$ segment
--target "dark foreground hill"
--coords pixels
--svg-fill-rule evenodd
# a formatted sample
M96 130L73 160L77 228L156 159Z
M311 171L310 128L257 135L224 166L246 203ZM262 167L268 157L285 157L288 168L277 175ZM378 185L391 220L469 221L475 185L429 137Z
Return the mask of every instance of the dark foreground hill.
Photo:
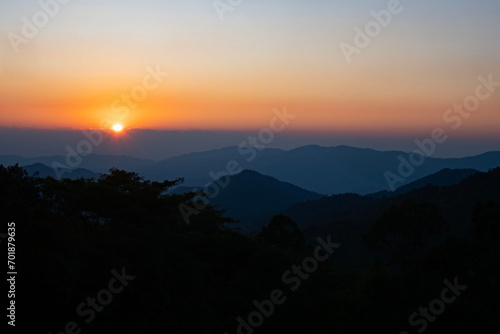
M240 221L238 227L243 233L259 232L266 223L275 215L285 210L293 204L304 201L318 199L325 196L313 192L302 189L292 184L280 181L272 177L263 175L257 172L249 170L245 170L239 174L226 178L222 178L212 183L207 189L220 189L210 203L220 205L221 209L227 210L227 215Z
M6 321L15 321L16 331L27 333L163 333L176 332L190 334L211 333L317 333L454 333L498 332L500 308L500 169L473 175L457 185L442 187L433 186L417 189L403 195L385 199L346 195L311 202L318 203L337 202L336 210L316 212L311 205L310 216L316 218L316 234L311 224L307 232L308 245L304 244L297 225L287 216L278 216L257 236L246 236L226 227L232 221L210 206L200 208L187 225L178 207L192 203L192 194L165 195L169 189L177 185L177 181L150 182L133 173L115 169L95 180L60 180L30 177L21 167L0 167L0 220L5 224L0 237L2 249L6 249L7 242L15 243L15 266L18 273L15 288L15 311L10 310ZM366 263L366 253L354 251L358 234L373 252L381 250L380 262L363 268L346 270L330 265L337 261Z
M392 207L406 202L423 203L429 203L435 206L438 212L447 222L445 227L435 238L434 242L442 242L450 236L461 237L466 237L471 235L473 229L472 218L479 203L490 201L500 201L500 167L486 173L476 173L456 184L442 187L429 184L421 188L412 190L403 194L382 198L377 198L352 194L336 195L318 200L295 204L283 213L289 216L303 228L307 240L311 241L319 235L335 235L345 246L341 251L346 256L334 258L335 265L347 268L362 268L372 264L374 260L383 254L375 252L364 244L363 238L370 230L377 220ZM449 171L442 171L439 175L455 174ZM400 224L406 223L403 217Z

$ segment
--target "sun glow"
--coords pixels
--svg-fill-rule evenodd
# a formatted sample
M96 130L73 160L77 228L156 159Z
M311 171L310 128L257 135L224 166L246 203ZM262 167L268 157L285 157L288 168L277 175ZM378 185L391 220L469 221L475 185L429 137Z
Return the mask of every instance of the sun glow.
M120 124L114 124L112 127L112 129L113 131L118 133L122 131L123 131L123 126Z

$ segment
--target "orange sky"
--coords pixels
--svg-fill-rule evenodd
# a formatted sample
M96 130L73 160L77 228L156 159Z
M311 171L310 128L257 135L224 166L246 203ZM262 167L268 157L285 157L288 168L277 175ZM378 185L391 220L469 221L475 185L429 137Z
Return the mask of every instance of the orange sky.
M119 121L127 128L180 129L251 129L265 127L272 116L272 109L285 107L298 117L289 127L290 131L373 133L426 133L437 127L447 127L442 118L444 111L473 93L478 83L477 77L492 73L500 82L499 48L490 46L497 41L498 17L487 15L495 4L485 1L477 5L473 22L443 22L442 16L430 14L452 8L428 8L429 4L414 4L378 36L351 64L347 63L339 47L342 41L353 42L353 27L368 22L370 10L383 9L372 1L351 7L342 2L342 10L326 5L306 10L280 1L272 6L263 6L261 2L236 9L226 21L220 21L213 8L191 1L177 7L176 15L166 8L135 5L121 6L112 0L107 6L92 2L68 5L33 39L16 54L6 37L1 39L2 62L0 68L0 126L55 128L98 128L106 118ZM155 89L148 91L146 99L133 107L121 121L112 110L112 103L142 83L148 66L170 72ZM462 125L461 131L468 135L494 133L500 123L500 92L481 104L480 109ZM2 36L21 30L22 15L30 16L36 7L23 7L24 0L9 8L14 14L2 20ZM465 16L465 7L455 15Z

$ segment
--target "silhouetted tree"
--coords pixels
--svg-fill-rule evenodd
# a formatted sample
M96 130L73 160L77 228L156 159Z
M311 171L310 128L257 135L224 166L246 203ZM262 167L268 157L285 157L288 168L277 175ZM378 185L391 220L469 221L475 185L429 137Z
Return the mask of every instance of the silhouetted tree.
M500 203L495 201L489 201L485 202L481 202L476 205L472 219L474 234L475 237L480 239L489 238L498 238L500 235Z
M296 252L304 248L305 241L304 237L300 229L298 228L296 223L290 218L284 215L277 215L272 218L268 226L263 227L262 232L258 236L283 249L289 252Z
M424 251L429 244L429 238L441 232L446 223L446 221L439 212L436 206L428 203L415 203L411 201L407 201L393 206L377 220L371 228L369 233L364 236L364 242L371 247L383 250L388 250L392 255L392 260L396 263L401 264L405 264L419 257Z

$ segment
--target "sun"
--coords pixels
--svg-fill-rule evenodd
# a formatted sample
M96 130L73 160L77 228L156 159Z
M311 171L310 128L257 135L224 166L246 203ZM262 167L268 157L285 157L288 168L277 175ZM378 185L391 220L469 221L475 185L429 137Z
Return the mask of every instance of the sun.
M112 129L113 131L118 133L122 131L123 131L124 128L123 127L121 124L114 124L112 127Z

